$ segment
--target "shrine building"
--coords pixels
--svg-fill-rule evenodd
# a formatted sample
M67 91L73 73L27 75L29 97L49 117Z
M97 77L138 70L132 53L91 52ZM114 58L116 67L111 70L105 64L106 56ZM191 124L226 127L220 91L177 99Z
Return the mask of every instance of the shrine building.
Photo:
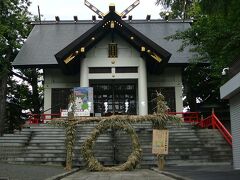
M166 40L166 37L174 34L178 31L184 31L190 28L190 21L174 20L152 20L149 14L145 20L135 20L130 16L124 20L123 16L115 11L115 6L110 5L108 13L102 15L102 20L96 20L95 16L90 20L79 20L75 15L74 20L66 21L61 21L57 16L55 21L47 21L31 22L34 26L26 41L14 61L13 66L17 68L42 68L44 73L44 107L45 113L59 113L61 109L66 109L68 104L68 97L73 87L93 87L93 97L94 111L93 115L103 116L107 114L131 114L144 115L153 113L155 105L153 100L156 96L156 91L160 91L164 96L171 111L183 112L182 79L182 73L183 69L188 63L192 55L187 48L182 52L177 51L181 45L181 41L177 40L173 41ZM104 102L108 102L108 112L104 113ZM129 107L127 113L125 111L125 102L129 102Z

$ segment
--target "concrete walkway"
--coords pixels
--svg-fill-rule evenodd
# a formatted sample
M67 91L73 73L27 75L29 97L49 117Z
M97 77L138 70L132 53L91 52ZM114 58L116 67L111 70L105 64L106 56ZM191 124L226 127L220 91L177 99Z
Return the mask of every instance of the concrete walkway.
M230 165L220 165L216 164L214 165L202 165L182 166L167 166L165 169L166 172L168 172L176 174L181 176L184 177L195 180L240 180L240 170L234 170L232 166Z
M49 166L45 165L43 166L39 165L35 165L17 164L9 164L4 162L0 162L0 180L24 180L43 180L50 177L66 172L62 166Z
M137 169L133 171L114 172L90 172L86 170L82 170L75 173L62 179L63 180L161 180L175 180L172 178L159 173L155 172L151 170L145 169Z
M219 165L203 165L173 166L166 166L165 171L161 173L152 170L146 169L137 169L133 171L115 172L90 172L86 170L82 170L67 176L62 179L67 180L115 180L168 180L179 179L208 180L240 180L240 170L233 170L232 166L228 165ZM5 180L32 180L57 179L52 177L57 175L62 177L61 175L66 172L62 166L53 166L29 165L23 164L19 165L0 162L0 180L4 179Z

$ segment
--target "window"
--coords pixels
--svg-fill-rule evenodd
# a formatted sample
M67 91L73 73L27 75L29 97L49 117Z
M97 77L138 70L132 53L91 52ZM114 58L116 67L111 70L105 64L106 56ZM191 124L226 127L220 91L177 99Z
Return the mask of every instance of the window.
M51 101L52 105L51 110L52 114L57 113L61 112L60 111L60 109L67 109L68 107L69 100L69 96L71 92L72 89L70 88L53 88L52 91L52 97Z
M92 73L111 73L111 67L90 67L89 70L90 75Z
M116 67L115 70L116 73L138 73L138 67Z
M170 109L170 111L175 112L176 110L175 93L175 88L173 87L152 87L148 88L148 112L149 114L153 114L155 111L157 104L157 102L153 100L156 98L156 91L161 92L165 98L165 100L167 103L167 105Z
M117 44L115 43L110 43L108 46L108 57L111 58L117 58L118 57L118 53Z

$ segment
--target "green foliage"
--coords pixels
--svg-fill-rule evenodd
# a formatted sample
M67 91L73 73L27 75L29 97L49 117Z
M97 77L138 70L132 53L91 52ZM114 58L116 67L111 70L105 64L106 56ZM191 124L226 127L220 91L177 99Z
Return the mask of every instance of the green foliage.
M209 103L220 103L219 94L219 88L227 79L221 76L221 72L223 68L228 66L233 60L239 57L240 47L240 1L236 0L221 0L217 1L209 0L196 0L190 2L190 7L188 11L186 11L188 17L194 18L191 28L183 32L179 32L166 38L170 40L182 40L182 46L178 48L180 52L185 48L190 46L190 50L195 53L195 55L192 60L193 64L186 68L183 79L184 83L185 92L187 96L187 105L190 105L191 110L195 110L194 103L196 103L196 98L199 98L203 102L205 101ZM178 2L178 0L171 0L169 5L172 9L176 8L180 11L183 11L181 7L172 6L173 4ZM207 67L199 66L195 64L200 62L201 63L209 63Z
M27 104L27 98L29 94L29 87L26 85L21 85L16 82L16 80L10 80L12 81L8 81L8 85L7 90L8 94L7 95L7 102L6 106L7 114L7 118L5 123L5 127L8 132L13 132L14 129L21 129L21 125L23 124L23 120L25 120L27 119L27 115L23 112L26 110Z
M0 39L1 65L3 61L10 63L16 55L19 49L23 43L29 32L29 27L27 23L30 20L28 16L29 16L27 9L29 2L28 0L1 0L0 5L0 23Z
M23 79L25 81L19 85L23 85L27 84L28 86L28 97L26 98L26 102L27 102L24 107L25 107L31 111L31 113L36 114L40 114L40 111L43 105L43 87L40 80L43 75L43 73L41 69L35 68L30 68L26 69L22 69L22 70L18 72L19 77Z
M3 78L8 80L1 82L5 82L0 84L0 102L2 105L0 109L0 125L2 128L5 121L7 128L10 132L17 127L22 123L24 123L24 119L26 119L26 113L23 111L28 109L35 113L39 113L42 103L41 90L38 86L38 77L42 75L38 70L34 69L22 70L17 73L13 72L12 62L16 56L27 37L32 28L33 27L29 24L30 18L30 14L28 11L28 7L30 4L30 0L1 0L0 3L0 82ZM12 77L17 74L18 80ZM0 127L0 135L4 131ZM18 81L21 79L22 83ZM3 88L7 86L7 89Z
M231 5L232 1L235 1L233 0L217 0L219 1L211 0L201 0L203 1L199 1L199 3L201 7L203 13L214 15L212 14L225 14L230 10L229 8Z
M161 5L167 8L170 8L170 19L187 19L192 17L190 12L192 11L193 6L195 6L195 2L199 1L197 0L156 0L156 5ZM164 14L160 13L160 17L161 16L163 17Z
M212 67L214 68L212 72L215 73L215 76L220 76L220 70L224 67L239 54L239 42L240 38L239 31L240 30L239 26L239 22L235 22L235 20L226 17L222 15L216 15L212 16L204 16L200 18L195 22L191 28L183 32L179 32L167 38L173 40L178 39L183 40L183 43L179 50L182 50L189 45L192 46L191 51L199 53L193 60L197 62L210 62Z

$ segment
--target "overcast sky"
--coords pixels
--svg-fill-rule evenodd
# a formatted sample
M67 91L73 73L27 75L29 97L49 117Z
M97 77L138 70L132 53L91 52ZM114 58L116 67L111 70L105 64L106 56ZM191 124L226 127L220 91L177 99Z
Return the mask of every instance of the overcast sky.
M54 20L55 16L59 16L61 20L72 20L73 16L77 15L79 20L80 19L91 19L94 14L94 12L84 5L84 0L30 0L32 3L29 9L32 14L34 15L38 15L37 5L38 6L39 4L41 13L43 15L42 20ZM163 9L159 6L155 6L155 1L157 0L140 0L140 4L133 10L129 13L129 15L133 15L133 19L145 19L147 14L151 14L151 18L154 19L158 19L160 18L159 13ZM124 10L136 0L87 0L91 3L104 13L108 12L108 8L110 3L114 3L116 7L116 11L121 13Z

